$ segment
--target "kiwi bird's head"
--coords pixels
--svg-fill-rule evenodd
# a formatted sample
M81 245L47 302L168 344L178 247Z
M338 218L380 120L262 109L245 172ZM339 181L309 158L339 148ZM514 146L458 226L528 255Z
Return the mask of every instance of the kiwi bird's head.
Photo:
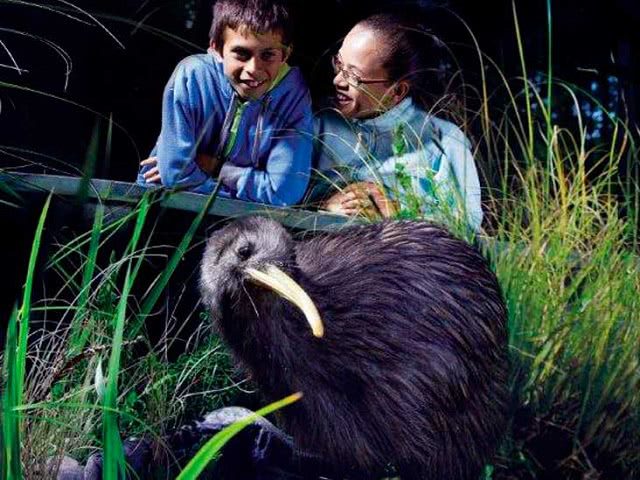
M299 308L304 314L314 335L319 338L323 335L324 329L317 309L308 295L289 275L295 267L295 244L289 233L278 223L270 219L254 216L238 220L213 233L208 240L201 268L200 284L202 297L214 316L222 316L223 302L234 302L249 288L273 292Z

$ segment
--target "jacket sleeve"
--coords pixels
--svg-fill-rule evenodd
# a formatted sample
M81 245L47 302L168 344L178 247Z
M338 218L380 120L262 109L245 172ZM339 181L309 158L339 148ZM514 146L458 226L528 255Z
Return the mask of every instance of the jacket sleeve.
M307 88L300 88L286 112L278 112L278 115L286 115L287 120L271 139L269 153L264 169L253 167L239 167L228 162L222 167L219 178L224 185L234 192L238 199L282 206L297 204L302 198L308 185L311 168L312 140L312 132L313 128L310 97Z
M399 167L401 167L410 183L410 193L422 196L428 211L437 215L440 208L444 212L450 211L458 218L465 218L466 222L473 230L478 231L482 220L481 192L478 174L469 142L461 130L451 125L443 137L438 140L427 142L415 151L387 158L377 165L365 164L356 170L354 178L359 181L367 181L382 182L392 196L397 198L402 205L404 196L402 192L405 188L397 176Z
M481 190L477 168L470 147L470 143L462 131L456 127L449 137L444 147L445 151L445 157L449 161L461 200L468 225L476 231L479 231L483 216L481 205Z
M197 94L194 83L198 80L189 73L189 58L178 65L164 90L162 106L162 123L161 132L154 150L158 159L158 168L163 186L170 188L178 188L200 193L209 193L214 190L216 183L210 176L199 168L195 162L195 157L202 132L197 132L205 128L204 123L196 121L202 116L202 106Z

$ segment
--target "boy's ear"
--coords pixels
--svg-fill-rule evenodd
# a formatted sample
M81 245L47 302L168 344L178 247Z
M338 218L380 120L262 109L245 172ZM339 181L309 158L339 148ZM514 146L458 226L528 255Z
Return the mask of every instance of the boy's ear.
M288 45L284 47L283 48L283 63L287 62L293 50L293 45Z
M221 60L222 58L222 48L219 49L213 39L211 39L209 45L209 47L208 52L212 54L216 57Z

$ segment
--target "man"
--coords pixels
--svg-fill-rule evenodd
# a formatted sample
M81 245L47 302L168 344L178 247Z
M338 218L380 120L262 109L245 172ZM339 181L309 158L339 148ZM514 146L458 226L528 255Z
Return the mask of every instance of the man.
M328 187L336 187L340 190L324 201L322 206L332 212L353 215L363 212L376 213L385 217L395 216L401 209L413 216L419 216L449 224L460 221L477 231L482 221L480 186L477 171L466 136L457 126L434 116L420 106L414 97L419 86L417 76L424 68L414 40L415 31L393 15L375 15L360 22L349 32L333 61L336 96L335 109L321 113L316 120L316 143L314 151L314 164L321 179L312 190L311 197L316 200L326 193Z

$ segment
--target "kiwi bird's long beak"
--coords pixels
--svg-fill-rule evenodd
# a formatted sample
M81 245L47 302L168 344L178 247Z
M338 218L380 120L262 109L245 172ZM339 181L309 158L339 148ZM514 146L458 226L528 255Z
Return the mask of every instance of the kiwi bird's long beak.
M261 270L257 270L249 267L245 270L253 281L269 288L298 307L304 314L312 330L314 336L318 337L322 337L324 333L324 327L318 311L315 305L311 299L298 283L293 280L290 276L274 265L267 265Z

